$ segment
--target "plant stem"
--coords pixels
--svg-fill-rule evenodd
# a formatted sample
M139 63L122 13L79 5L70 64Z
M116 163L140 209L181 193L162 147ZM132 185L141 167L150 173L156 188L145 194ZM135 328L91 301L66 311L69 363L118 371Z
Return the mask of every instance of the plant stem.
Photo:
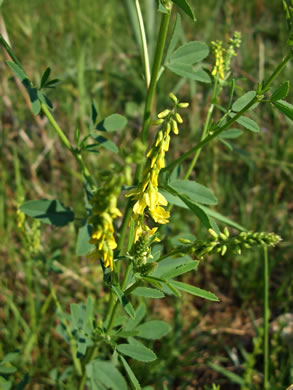
M75 369L78 375L78 376L82 376L82 370L81 363L78 357L77 356L77 350L76 343L71 331L70 327L65 319L64 318L64 323L66 330L68 336L70 341L71 353ZM57 297L54 287L50 284L50 292L53 298L56 305L58 311L64 315L61 305Z
M94 189L95 185L91 175L86 166L83 160L82 156L78 150L74 149L69 140L62 129L60 127L51 113L45 104L41 105L42 110L57 133L60 139L63 144L72 154L78 163L81 169L83 174L87 181L91 186Z
M167 35L168 29L171 13L171 8L168 13L162 15L159 33L154 57L154 61L152 69L151 79L149 87L146 98L146 102L145 106L143 126L142 131L142 141L145 143L148 137L148 133L150 125L151 119L151 114L154 98L157 81L162 59L164 49Z
M265 246L264 251L264 390L269 390L269 319L270 315L269 310L269 271L268 254L268 250Z
M139 29L142 45L142 52L145 71L146 86L149 87L150 81L150 66L148 49L145 30L144 25L143 19L139 2L139 0L135 0L135 6L139 25Z
M247 104L243 109L236 114L222 126L218 127L214 130L212 134L208 135L207 137L203 139L196 145L187 152L167 166L161 171L171 170L181 163L187 158L194 153L201 149L207 144L221 133L229 128L247 111L256 103L261 101L265 97L260 96L266 92L267 92L272 83L280 73L286 65L293 57L293 52L289 52L286 56L277 67L269 78L263 85L258 93L252 101Z

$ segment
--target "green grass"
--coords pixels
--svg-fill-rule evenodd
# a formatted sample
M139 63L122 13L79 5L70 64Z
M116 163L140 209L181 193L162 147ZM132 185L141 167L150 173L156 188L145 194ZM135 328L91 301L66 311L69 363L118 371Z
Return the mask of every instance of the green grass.
M66 383L66 369L73 363L68 347L56 333L56 307L50 292L50 284L54 285L64 310L68 310L70 303L83 301L89 293L96 297L96 304L99 308L98 297L104 294L100 265L76 256L74 245L77 226L59 230L41 225L41 256L34 256L30 254L17 227L16 208L21 199L56 198L82 212L83 196L77 166L68 152L63 150L57 138L44 119L39 124L34 120L8 68L2 61L0 87L0 146L1 150L0 171L0 272L0 361L8 352L21 351L16 361L16 383L28 375L29 389L66 389L77 388L74 376ZM32 79L38 83L47 65L52 68L53 76L61 79L60 85L50 95L55 107L56 117L72 141L77 126L85 133L92 99L96 101L102 117L114 112L131 112L130 127L115 141L128 152L130 141L139 131L144 99L144 85L140 55L122 2L104 1L56 0L52 2L4 0L3 15L12 46ZM144 367L138 365L136 372L143 385L154 384L162 390L163 380L169 389L205 389L217 382L225 390L240 389L239 385L209 366L211 359L237 375L255 377L251 389L260 389L262 359L254 346L260 336L263 298L263 253L259 251L238 256L212 257L202 263L192 283L220 295L221 304L213 304L189 297L173 305L172 299L154 306L156 316L170 321L175 332L161 345L160 364L152 363L152 375L148 375ZM292 311L293 300L292 277L292 214L293 150L292 123L268 106L253 112L262 130L259 135L243 134L233 153L220 144L212 144L204 150L192 178L213 189L220 201L216 209L251 230L275 231L284 238L281 244L269 252L270 268L271 322L276 321L279 315ZM254 88L258 76L269 73L285 54L286 28L280 1L218 1L207 1L193 5L198 22L194 27L184 16L182 40L190 39L210 41L217 39L224 40L236 30L242 31L243 43L233 66L233 74L239 81L237 95ZM178 76L162 76L157 97L158 108L165 107L170 86L177 88L180 97L191 102L192 109L186 117L181 138L173 149L176 158L199 138L199 132L204 120L210 91L205 87L188 82L180 83ZM272 335L270 374L272 390L283 390L292 383L293 358L289 343L283 340L280 332ZM190 213L174 208L172 234L190 230L195 233L195 219ZM107 166L113 161L110 154L88 157L89 166ZM280 80L292 79L292 64L288 64ZM50 271L50 255L58 250L54 264L60 273ZM290 90L287 100L292 102L293 94ZM142 2L144 10L148 1ZM234 334L231 328L240 330Z

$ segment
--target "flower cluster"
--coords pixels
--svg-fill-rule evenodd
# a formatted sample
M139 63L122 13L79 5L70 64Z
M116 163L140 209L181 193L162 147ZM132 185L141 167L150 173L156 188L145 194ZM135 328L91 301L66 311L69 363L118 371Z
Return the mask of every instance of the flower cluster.
M192 243L188 240L180 240L185 245L179 246L181 247L174 250L183 254L192 254L201 260L206 255L214 253L220 253L222 256L229 250L236 254L241 254L242 250L254 247L259 247L274 246L281 241L281 237L274 233L260 232L241 232L238 236L230 237L227 227L225 227L224 232L217 233L212 229L208 229L211 237L206 241L197 240Z
M180 103L174 94L170 93L170 97L174 103L174 108L171 110L167 109L158 114L158 119L152 124L163 126L159 131L151 148L147 154L147 159L146 166L143 172L143 179L141 184L136 188L128 192L126 196L133 197L136 201L133 208L133 218L136 225L134 242L136 242L143 232L148 232L148 234L154 234L157 228L151 229L144 223L144 215L147 209L148 213L156 223L165 224L169 222L169 212L162 206L167 206L167 201L163 195L158 191L158 177L161 169L165 167L165 154L169 148L171 130L176 136L179 132L178 125L184 122L180 114L176 112L177 108L183 108L188 107L188 103Z
M235 32L232 38L229 39L229 45L227 49L223 48L223 41L211 41L212 48L215 56L215 65L212 71L212 75L216 78L218 74L220 80L225 80L229 74L231 61L232 58L237 55L235 48L239 48L241 43L241 32Z
M89 258L95 260L103 259L104 265L106 267L110 267L112 271L114 267L113 251L117 246L114 235L113 220L122 215L117 207L117 199L120 192L121 179L118 175L110 180L101 188L96 191L90 201L92 205L92 214L89 218L89 222L92 226L92 234L89 242L96 246L95 250L89 254Z

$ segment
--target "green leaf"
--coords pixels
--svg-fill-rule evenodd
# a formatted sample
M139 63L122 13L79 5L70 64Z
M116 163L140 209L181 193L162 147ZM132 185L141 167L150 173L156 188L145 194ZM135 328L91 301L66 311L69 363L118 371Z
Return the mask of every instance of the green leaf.
M46 83L49 78L51 72L51 68L49 67L47 67L47 68L42 76L40 86L40 88L43 88L44 87Z
M217 137L220 139L235 139L242 135L243 133L243 131L239 129L235 128L231 128L231 129L224 131Z
M286 81L280 85L273 93L270 99L271 102L274 102L285 98L287 95L289 91L289 87L290 85L289 81Z
M232 227L240 231L246 231L247 229L230 219L230 218L226 217L219 213L202 205L196 205L200 208L205 212L208 216L213 218L220 222L224 223L224 224ZM187 209L189 208L178 196L171 194L171 193L164 190L160 189L160 194L161 192L166 199L167 199L168 203Z
M8 363L15 361L20 355L20 353L18 352L12 352L5 355L0 364L3 363L5 363L10 362Z
M138 308L136 311L135 318L133 319L128 319L128 320L124 328L125 331L129 331L132 330L137 327L138 324L142 321L146 314L146 307L144 303L142 303Z
M249 91L242 96L236 100L232 106L232 110L235 112L239 112L240 111L255 98L256 94L256 91Z
M101 383L108 388L115 390L127 390L127 384L124 378L112 362L108 361L95 360L86 365L86 370L88 378L89 378L95 382Z
M45 93L39 90L38 89L37 94L39 99L41 103L45 104L51 111L53 109L53 105L51 101L49 99Z
M192 67L192 65L177 62L170 64L166 65L168 69L172 71L174 73L182 77L193 80L205 83L210 83L211 81L209 76L206 72L202 70L194 71Z
M212 191L206 187L194 181L186 180L174 180L167 185L177 192L177 193L182 194L188 197L192 201L197 203L201 203L209 205L217 205L217 199L214 195Z
M212 224L208 216L203 210L202 208L201 208L195 203L191 201L186 197L184 195L178 194L178 195L188 207L199 219L202 223L207 229L212 228L213 228Z
M138 326L136 329L138 332L137 337L141 337L141 338L154 340L159 339L163 337L170 332L171 328L170 327L166 322L158 320L153 320L144 323Z
M210 217L211 217L224 224L232 227L240 231L247 231L247 229L236 222L235 222L229 218L217 212L202 205L198 206Z
M196 271L198 266L198 264L199 262L195 260L191 260L193 261L186 264L183 264L178 266L174 269L162 274L161 277L168 279L170 279L184 274L191 271L192 270Z
M151 350L145 346L136 344L137 345L121 344L117 346L117 350L122 354L130 357L136 360L144 362L150 362L156 360L157 358L156 354Z
M137 287L132 293L133 295L146 297L148 298L152 298L156 299L157 298L161 298L165 297L164 293L162 291L151 288L145 287Z
M174 3L179 7L194 21L196 21L196 19L192 10L187 0L172 0L173 2Z
M209 363L209 365L211 368L227 377L230 381L237 384L241 386L246 386L247 384L245 380L243 378L236 374L232 372L217 364L213 363Z
M175 52L173 52L169 59L168 64L178 63L183 64L187 64L191 65L197 63L201 61L208 56L209 52L209 48L208 47L205 43L198 41L191 41L178 48Z
M180 290L184 291L195 296L197 296L208 300L215 301L219 301L219 298L218 300L217 296L210 292L188 284L182 282L176 281L170 281L170 284L174 286Z
M51 200L43 199L41 200L33 200L25 202L20 206L20 210L27 215L34 218L38 219L42 222L53 225L58 226L64 226L70 222L74 221L74 215L73 211L69 208L65 207L60 201L56 200Z
M41 103L38 96L38 89L36 88L27 87L27 89L30 99L32 107L32 112L33 110L34 115L38 115L41 109Z
M172 256L168 257L163 260L159 262L157 267L151 275L157 277L162 278L166 278L165 274L166 275L171 274L174 272L187 265L190 264L194 265L195 261L190 257L186 255L186 256L179 257L175 258Z
M7 380L4 378L0 376L0 389L3 390L10 390L12 386L12 382Z
M260 130L259 125L253 120L245 116L242 116L235 121L244 127L248 130L252 131L253 132L259 132ZM237 114L233 113L228 114L233 118L233 117Z
M9 364L4 363L6 364L0 364L0 374L5 374L3 375L15 373L17 370L17 368L8 363Z
M2 5L4 1L5 0L0 0L0 9Z
M94 245L89 243L90 238L92 229L91 225L87 223L87 220L85 220L82 227L79 230L76 245L76 255L78 256L82 256L87 254L94 250L95 246Z
M29 80L29 79L23 68L15 63L11 61L7 60L6 62L7 64L15 74L19 80L23 83L25 80Z
M173 30L169 45L167 51L166 57L165 59L165 63L168 62L169 59L171 55L174 51L179 39L181 30L181 18L179 14L177 14L176 19L175 25Z
M117 153L119 152L119 150L115 143L102 136L94 137L94 138L98 143L99 141L100 146L103 147L108 150L112 152Z
M114 291L127 314L133 319L136 317L135 311L132 305L123 292L118 286L112 285L112 290Z
M119 114L113 114L109 116L108 116L97 125L96 129L101 131L105 131L112 132L121 130L125 127L127 123L127 119L123 116Z
M97 107L96 106L96 102L94 101L92 101L91 108L91 114L90 119L91 117L90 124L90 129L91 131L95 128L98 115Z
M122 355L119 355L119 357L122 363L130 381L132 386L134 390L140 390L141 388L141 387L136 377L131 368L128 364L127 362Z
M283 100L279 100L274 102L273 101L274 106L279 109L282 113L290 119L293 120L293 105Z

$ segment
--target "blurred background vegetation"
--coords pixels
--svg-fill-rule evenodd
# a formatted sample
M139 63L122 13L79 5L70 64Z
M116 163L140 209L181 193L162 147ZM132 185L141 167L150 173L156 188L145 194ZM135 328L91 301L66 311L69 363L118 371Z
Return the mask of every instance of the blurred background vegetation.
M41 251L36 256L31 254L17 225L17 206L23 199L56 198L75 209L83 217L83 191L77 167L44 118L34 119L2 55L0 63L0 146L1 150L0 171L0 330L0 361L8 352L21 351L16 366L15 381L19 382L27 375L28 389L75 388L67 369L72 363L68 348L55 331L57 323L53 299L48 299L48 278L54 284L64 309L68 309L70 303L84 301L89 293L98 298L104 295L99 264L93 264L75 254L75 240L78 223L59 230L41 225ZM38 84L47 65L52 68L53 76L61 79L58 89L50 91L57 119L72 141L76 126L86 135L92 99L96 100L101 117L116 112L126 115L130 121L127 129L112 138L124 155L130 152L132 140L139 134L145 94L141 57L129 19L127 1L53 0L49 2L38 0L5 0L1 10L12 46L30 77ZM170 298L152 304L154 315L171 323L174 332L155 347L162 360L147 367L138 364L134 367L142 383L157 388L208 390L213 383L220 384L222 389L260 389L262 378L262 350L263 252L247 252L240 256L213 256L202 263L192 283L215 293L222 300L218 304L185 296L178 304ZM246 132L233 143L233 152L216 142L203 151L191 178L213 189L219 200L216 210L251 230L275 232L284 239L270 254L271 340L270 373L272 390L282 390L293 382L293 310L292 220L293 149L292 122L266 105L262 105L251 114L261 127L259 135ZM237 81L237 97L256 87L256 83L270 73L286 53L287 29L281 1L190 0L198 22L194 24L182 14L184 32L180 40L225 41L236 31L242 32L243 42L232 66L232 75ZM190 101L191 108L185 116L181 134L172 144L173 155L168 159L176 158L198 140L210 99L210 86L188 82L166 72L160 81L157 97L158 111L168 106L168 93L173 89L182 100ZM190 232L201 238L206 236L191 213L174 207L168 237ZM151 0L141 1L146 24L150 48L154 47L159 17L156 13ZM91 155L86 158L95 173L122 159L106 151L98 155ZM293 76L292 62L281 75L276 86ZM289 324L284 330L278 322L286 313ZM212 70L213 58L211 54L205 64L205 69ZM223 94L221 104L228 100L228 88ZM239 383L230 373L239 375L245 382ZM293 102L292 90L286 100Z

